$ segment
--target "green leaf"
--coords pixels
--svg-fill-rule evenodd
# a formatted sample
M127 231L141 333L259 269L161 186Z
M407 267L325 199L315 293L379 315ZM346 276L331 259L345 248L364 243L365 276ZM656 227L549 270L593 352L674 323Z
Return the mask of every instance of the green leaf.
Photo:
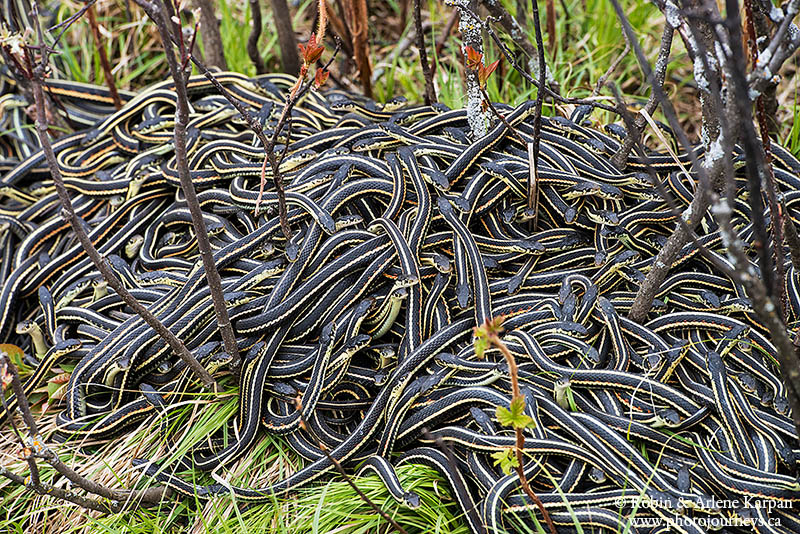
M484 354L489 345L488 338L484 337L477 337L475 340L474 346L477 358L482 359L484 358Z
M513 469L517 468L519 464L513 448L507 448L491 454L491 456L494 460L494 466L500 466L505 475L509 475Z
M567 398L569 405L571 411L575 412L579 411L575 401L573 392L571 388L567 388L566 393Z
M532 418L524 413L525 405L525 398L520 396L512 399L508 409L499 405L496 410L496 417L502 426L511 427L518 429L522 429L530 427L535 427L535 423Z
M62 384L61 384L53 382L48 382L46 387L48 395L48 399L52 399L54 394L64 385Z

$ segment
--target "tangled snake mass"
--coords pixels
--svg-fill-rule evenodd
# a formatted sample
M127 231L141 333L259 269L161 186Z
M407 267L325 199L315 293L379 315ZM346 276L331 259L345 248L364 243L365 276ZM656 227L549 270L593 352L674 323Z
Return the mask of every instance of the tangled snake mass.
M399 506L419 507L419 496L403 488L395 469L405 463L427 464L442 475L471 532L501 532L544 519L521 488L518 472L504 473L492 455L515 446L514 430L498 423L496 408L509 405L512 391L508 364L496 347L477 358L473 330L487 319L503 317L501 339L516 360L526 414L534 421L524 432L524 474L559 531L651 532L800 532L798 468L800 449L772 344L740 285L717 271L708 256L730 265L718 225L709 213L696 230L706 255L692 242L681 250L642 325L626 317L637 291L678 220L654 187L644 162L632 153L623 172L610 163L626 132L618 123L595 127L583 117L543 117L538 158L536 215L528 206L529 144L534 138L534 103L495 106L505 120L491 122L487 136L473 139L464 109L409 104L400 98L383 105L338 90L310 91L295 106L277 144L292 236L281 231L271 167L257 214L264 148L237 110L202 76L188 80L191 110L187 133L188 159L242 360L238 381L238 409L222 431L196 444L178 463L161 458L131 458L146 480L199 500L233 496L240 503L268 502L307 484L337 476L331 457L352 474L378 475ZM63 214L34 130L16 127L25 121L21 96L3 95L0 173L0 341L21 347L33 372L23 382L26 394L41 386L60 364L73 366L52 439L113 440L200 388L199 382L163 340L110 289L83 250ZM225 352L186 202L180 187L173 144L176 97L170 81L122 94L125 105L116 112L100 87L53 80L47 86L76 132L53 139L53 146L68 192L90 238L123 283L214 376L227 372L232 358ZM300 470L266 487L195 484L187 473L222 469L248 453L263 433L279 435L306 463ZM247 76L224 72L215 77L272 135L295 78L285 75ZM698 186L688 153L648 152L649 164L683 212ZM786 149L773 145L774 171L790 217L800 222L800 164ZM747 249L754 239L741 152L734 153L738 192L731 220ZM789 322L800 319L800 278L787 259L784 286Z

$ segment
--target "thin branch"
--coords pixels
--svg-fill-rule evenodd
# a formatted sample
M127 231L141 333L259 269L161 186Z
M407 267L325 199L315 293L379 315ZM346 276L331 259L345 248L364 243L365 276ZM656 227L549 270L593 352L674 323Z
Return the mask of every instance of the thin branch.
M454 28L458 21L459 14L459 10L453 10L445 25L445 27L436 43L435 50L435 54L437 57L441 54L445 44L450 35L451 35Z
M414 0L413 8L414 10L414 18L416 33L416 42L420 59L420 62L425 80L425 104L428 105L437 102L431 69L428 62L427 53L425 45L424 31L422 23L420 0Z
M369 98L372 98L371 70L368 36L369 31L368 10L366 0L347 0L345 3L348 12L347 15L351 24L352 47L353 49L355 62L358 69L359 77L364 94Z
M517 19L512 16L505 8L499 0L483 0L483 2L494 21L497 21L503 29L511 38L516 45L523 50L528 59L527 67L530 71L539 70L538 64L541 60L541 56L537 54L538 50L534 46L527 37L527 32L520 25ZM538 6L534 7L538 12ZM537 40L537 47L539 47Z
M40 434L33 416L16 368L5 353L0 353L0 376L10 375L11 385L17 399L17 405L29 431L29 437L23 448L31 452L27 453L29 465L33 465L31 472L31 482L26 485L25 480L4 468L0 468L0 474L13 481L22 484L43 495L50 495L67 500L84 507L108 513L114 513L138 507L140 503L156 504L172 493L168 487L155 487L142 490L113 490L82 476L63 463L55 453L48 448ZM110 500L110 504L85 498L40 482L34 459L38 457L43 459L60 474L77 486L88 492ZM11 419L13 414L8 414Z
M117 511L99 500L86 498L55 486L41 482L35 483L24 478L0 466L0 475L17 484L28 488L40 495L45 496L49 496L73 503L84 508L103 513L113 513Z
M454 472L459 472L459 467L450 445L443 440L440 436L433 436L427 428L422 428L423 435L426 439L434 442L444 455L450 468ZM486 527L481 520L474 506L464 512L470 516L470 523L481 527L480 533L485 532ZM465 487L463 479L457 476L452 478L452 484L457 487L452 488L459 495L469 495L469 489Z
M785 278L785 273L783 253L783 235L784 219L777 198L776 180L772 163L772 157L770 145L769 128L765 107L765 97L762 93L756 100L756 115L758 123L766 171L765 187L770 211L773 260L775 267L775 277L773 281L772 294L780 298L782 316L785 323L787 319L788 306L786 294L782 289ZM758 51L757 38L754 19L752 0L744 0L745 11L746 15L747 45L753 67L757 65Z
M236 339L229 317L222 289L221 279L215 263L207 231L189 168L186 147L186 130L189 114L189 107L186 83L190 72L188 65L191 51L184 48L181 28L177 28L175 38L180 44L181 63L176 59L165 11L155 3L144 0L135 0L155 23L159 31L172 77L175 83L176 99L176 108L174 132L175 156L181 187L190 212L198 247L212 299L218 326L223 340L226 352L232 357L232 367L237 368L240 361Z
M546 10L546 25L548 37L548 42L550 53L554 55L557 49L556 20L556 16L554 0L546 0L545 4Z
M514 356L499 336L502 331L501 325L503 318L487 319L482 326L475 328L475 335L476 339L484 338L489 344L495 346L503 355L508 366L512 389L512 406L516 403L521 401L523 408L525 404L525 398L522 394L519 386L518 369ZM513 426L515 433L515 442L516 470L523 489L526 494L537 506L541 512L551 534L558 534L549 514L541 501L530 487L525 474L523 458L524 442L523 426L519 425L515 422Z
M538 184L538 164L539 148L541 133L541 117L544 92L541 88L544 86L546 75L546 67L541 29L539 17L538 2L534 1L532 5L533 16L538 55L538 79L540 82L540 87L537 91L537 96L535 101L534 120L534 128L532 146L531 152L533 161L533 183L529 183L527 204L528 210L534 211L535 204L537 208L534 213L533 226L533 230L536 230L538 222L538 204L535 199L537 195L537 187L533 184Z
M646 122L643 114L639 114L631 126L627 126L627 135L618 151L612 156L611 161L614 166L619 169L624 169L631 150L641 138ZM668 24L665 25L657 58L656 58L654 81L659 87L663 87L674 34L674 28ZM646 113L652 115L658 106L658 100L653 90L644 108ZM626 37L626 47L619 59L621 60L630 48L630 43Z
M283 71L289 74L299 74L301 63L297 48L297 42L292 25L289 9L286 0L270 0L272 8L274 20L277 32L281 55L281 64Z
M679 143L690 159L699 181L699 186L690 205L684 214L689 229L694 228L704 216L710 203L710 196L712 185L709 175L714 176L714 186L716 186L725 163L723 157L715 157L702 164L680 123L674 108L657 81L626 15L617 0L611 0L612 4L626 36L634 50L638 62L652 88L652 93L662 110ZM679 252L690 237L680 225L675 230L657 256L655 261L639 289L629 312L629 317L636 322L642 321L651 307L656 291L666 277L670 267ZM707 135L707 142L711 143L720 137L719 115L706 95L700 99L703 106L703 122ZM703 77L712 77L704 83L717 85L717 76L712 74L709 69L702 69Z
M615 59L605 72L598 80L592 92L592 96L597 96L600 92L602 88L606 84L609 77L613 74L630 51L631 49L629 41L625 37L625 46L623 50ZM648 113L652 114L652 110Z
M732 88L732 96L739 113L740 139L745 155L745 165L754 234L753 246L758 256L761 273L768 296L776 297L774 264L769 249L769 238L764 217L764 207L762 199L762 184L768 181L764 179L765 159L752 120L752 111L746 78L746 62L741 44L741 22L739 16L738 1L726 0L727 29L730 34L729 45L732 51L728 61L732 77L728 86ZM776 221L772 221L774 229Z
M750 75L750 88L752 92L761 93L769 86L777 83L776 77L783 64L800 46L800 32L792 22L800 10L800 0L791 0L786 6L784 17L766 49L760 52L756 68Z
M121 109L122 103L117 90L106 52L99 30L98 24L96 18L94 6L88 6L87 15L89 24L98 53L106 84L108 88L116 109Z
M497 109L491 101L485 87L479 86L483 100L487 107L496 118L506 126L511 134L518 139L520 143L524 144L525 140L520 135L517 131Z
M276 157L274 149L281 131L291 115L291 111L295 105L311 88L314 83L313 79L303 85L304 77L300 77L291 92L279 118L272 135L266 146L266 156L261 169L261 184L256 205L256 216L258 213L263 189L266 179L266 165L270 164L277 193L280 223L283 234L288 241L292 236L288 221L282 175L279 169L280 163ZM340 50L339 40L337 38L337 44L328 62L321 69L326 72ZM284 151L285 156L290 140L288 135ZM308 67L304 66L300 68L301 72Z
M266 153L274 148L278 135L282 128L286 118L286 106L278 122L271 140L267 140L261 124L253 118L247 108L225 88L199 59L189 51L188 57L198 69L241 115L265 148ZM273 179L279 199L279 212L281 216L281 227L285 235L288 230L290 236L288 223L284 189L280 175L273 172ZM266 179L266 168L267 158L265 158L261 178L261 186L256 206L256 213L258 213L261 197ZM306 91L300 91L296 96L298 100ZM337 48L333 53L334 58L338 50L338 40ZM238 367L234 359L233 368ZM173 42L178 45L173 36ZM325 68L330 65L329 61Z
M527 82L541 90L545 90L545 95L554 101L565 104L578 105L584 105L614 113L616 113L616 107L607 105L594 99L586 99L567 97L561 95L550 87L548 83L537 80L532 77L521 67L508 47L491 27L488 18L486 22L481 22L483 28L496 44L498 48L505 58L520 75ZM473 16L478 17L472 11ZM467 10L469 8L461 8Z
M200 379L205 387L216 388L216 382L191 354L177 337L167 328L146 308L131 295L103 259L86 233L82 222L75 213L47 132L48 126L46 119L44 94L41 86L47 70L48 53L44 52L41 56L41 61L35 68L32 63L28 66L32 73L32 82L37 109L36 126L42 148L58 195L62 206L62 214L69 223L89 258L108 283L126 303L149 325L192 370ZM42 32L40 26L38 30L40 43L44 43Z
M534 143L531 142L526 144L527 150L529 168L528 181L528 210L532 215L532 228L534 232L538 225L539 209L539 195L538 180L537 161L534 149Z

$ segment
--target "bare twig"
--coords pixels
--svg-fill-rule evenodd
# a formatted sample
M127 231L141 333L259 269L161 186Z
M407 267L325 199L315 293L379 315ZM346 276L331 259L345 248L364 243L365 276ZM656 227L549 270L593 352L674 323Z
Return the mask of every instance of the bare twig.
M425 102L427 106L437 101L436 96L431 69L428 60L425 44L424 31L422 23L420 0L414 0L413 4L416 35L416 41L422 69L425 80Z
M632 125L627 127L627 135L618 151L612 156L611 161L618 169L624 169L631 150L641 138L646 122L643 114L638 114ZM665 25L655 66L654 82L663 88L674 33L674 28L668 24ZM644 108L645 112L652 115L658 106L658 100L653 90ZM626 45L625 50L619 59L621 60L630 48L630 43L626 37Z
M538 184L538 162L540 138L541 126L541 116L544 93L544 91L540 88L544 86L546 78L546 67L538 7L538 2L532 2L532 7L538 55L538 79L540 83L535 102L534 119L534 131L532 147L529 151L532 156L534 171L533 169L534 182L529 184L527 204L528 210L534 211L533 229L535 232L538 222L538 205L535 200L537 194L537 190L533 183ZM537 209L533 210L535 204Z
M136 0L136 2L156 24L162 40L171 74L175 83L176 99L176 110L174 132L175 156L181 187L189 209L207 282L209 286L217 321L226 351L232 358L232 367L238 369L240 359L235 335L229 318L223 293L221 281L214 259L202 211L198 202L188 163L186 148L186 130L189 114L189 103L186 88L186 82L190 73L189 63L191 51L183 46L183 35L180 28L175 28L177 33L171 36L165 11L156 3L145 0ZM176 59L172 43L173 37L180 45L180 62Z
M497 109L491 101L484 87L479 86L483 100L487 107L496 118L506 126L511 134L519 140L523 145L525 141L517 131Z
M457 473L459 470L458 464L452 450L451 446L447 443L439 436L433 436L427 428L423 428L422 431L424 438L434 442L444 455L451 470ZM470 524L482 527L478 532L481 534L487 530L483 524L474 506L464 511L470 518ZM463 478L456 476L452 478L452 482L456 487L453 488L458 495L469 495L469 489L465 487Z
M65 187L59 166L47 132L48 126L46 120L45 103L42 85L47 69L48 52L43 51L40 63L35 67L30 62L29 67L32 74L31 81L34 91L34 96L37 108L36 127L45 157L62 206L62 214L69 223L86 253L105 279L123 300L130 307L146 322L195 373L206 387L216 387L216 382L191 354L177 337L168 329L146 308L131 295L102 258L85 231L82 222L75 213L68 193ZM41 28L38 28L40 43L44 43Z
M768 296L775 297L779 295L776 291L774 265L769 249L769 238L764 217L764 207L762 199L762 184L769 181L764 179L765 158L752 121L752 111L746 78L746 62L742 48L741 22L739 17L738 2L726 0L726 8L728 20L726 25L730 36L728 44L732 51L728 61L732 78L729 83L739 115L740 141L745 153L745 168L749 193L748 200L750 205L754 235L753 246L758 256L761 274ZM776 221L772 220L774 229Z
M550 53L554 55L557 48L556 21L556 16L554 0L546 0L545 4L546 10L546 25L548 37L548 42Z
M701 163L678 119L674 108L657 81L626 15L617 0L611 0L613 6L627 38L634 50L638 62L652 88L652 93L660 106L682 148L688 154L699 181L699 186L689 207L683 215L689 229L694 228L704 216L709 206L711 189L717 186L722 173L724 162L721 151L710 151L705 163ZM668 239L666 244L659 252L655 261L639 289L629 312L629 317L638 322L645 318L657 291L669 271L670 266L683 246L688 242L689 236L680 225ZM713 143L720 137L719 114L706 94L700 98L703 109L703 123L707 136L704 142ZM698 71L703 73L705 85L717 84L718 72L703 68ZM707 31L703 36L711 41ZM704 59L702 53L694 59Z
M779 296L783 320L786 321L787 313L787 303L786 294L782 290L785 274L783 251L783 231L784 225L783 216L777 198L776 181L772 164L772 158L770 146L769 127L765 107L765 97L762 93L756 99L756 114L764 157L766 173L765 187L770 211L773 260L775 267L775 277L773 281L772 295ZM752 0L745 0L744 3L746 16L747 42L753 68L756 67L758 55L757 38L754 19Z
M772 23L769 18L772 5L765 2L750 2L752 9L747 15L752 18L755 37L756 50L763 51L769 45L769 38L772 32ZM778 114L778 106L777 94L778 84L772 84L767 86L760 96L762 97L768 122L769 130L771 134L777 135L779 131ZM757 66L757 60L758 54L755 53L756 61L752 66L754 70Z
M0 375L10 375L12 388L17 399L17 405L28 428L29 436L23 445L31 471L30 483L4 468L0 468L0 475L28 487L42 495L51 495L97 511L117 513L123 510L136 508L140 503L155 504L172 493L168 487L155 487L144 490L114 490L84 477L62 462L58 456L48 448L40 434L26 397L16 368L5 353L0 353ZM75 495L71 492L42 483L39 478L38 469L35 464L35 458L42 458L61 475L83 490L111 501L107 503Z
M630 51L631 47L626 37L625 40L625 45L623 50L615 59L605 72L598 80L592 92L592 96L597 96L600 92L602 88L606 84L609 77L613 74ZM658 67L656 69L658 72Z
M266 68L258 46L258 42L262 32L262 18L260 0L249 0L250 8L252 19L252 26L251 31L248 37L247 46L247 52L256 69L257 74L262 74L266 72Z
M756 68L750 75L750 89L758 94L777 82L776 76L784 62L800 47L800 33L792 22L800 10L800 0L792 0L786 4L784 16L778 29L773 36L769 44L759 55Z
M106 52L99 30L94 7L93 5L88 7L87 14L89 24L92 33L96 48L99 54L100 63L103 70L106 84L108 88L116 109L121 109L122 105L114 80Z
M752 303L753 308L761 323L767 328L772 342L776 347L781 374L785 385L792 418L798 435L800 435L800 339L791 340L785 324L776 312L776 307L766 293L766 287L758 277L753 275L753 271L749 260L743 251L741 243L730 221L734 200L729 197L727 204L717 199L712 210L719 224L724 243L733 261L735 268L734 279L743 285ZM728 181L733 181L734 176L727 176Z
M517 19L512 16L505 8L499 0L482 0L493 19L497 21L503 29L511 38L515 45L522 49L528 59L526 65L529 71L539 71L537 50L527 37L527 32L520 25ZM536 6L537 11L539 6Z
M451 34L457 22L458 22L459 12L458 10L453 10L445 25L445 27L440 35L435 47L435 52L436 56L441 55L442 51L447 40Z
M559 103L575 105L585 105L614 113L618 112L616 107L604 104L596 99L588 99L565 97L561 95L551 87L551 83L546 81L542 83L538 80L534 79L526 70L519 65L514 56L506 45L492 28L488 20L485 22L481 22L482 27L495 43L505 58L520 75L525 80L530 84L545 91L545 96ZM468 11L480 22L476 14L463 5L460 9ZM453 4L455 0L450 0Z
M280 162L288 149L288 144L290 140L290 131L280 161L275 154L275 145L284 126L291 115L291 111L294 106L315 83L314 78L307 83L303 84L305 76L304 72L308 67L305 63L301 68L302 75L298 80L291 92L274 129L273 135L269 140L266 147L266 156L261 169L261 184L256 205L256 214L258 213L264 184L266 180L266 165L270 164L278 198L279 215L282 232L287 240L291 239L292 234L288 222L282 176L280 172ZM320 69L326 73L328 68L340 50L339 40L337 38L337 45L327 63Z
M650 163L650 159L643 146L641 139L636 139L634 145L638 157L643 164L653 186L665 202L676 219L681 232L686 235L698 251L702 255L717 268L728 276L732 274L728 266L718 260L717 256L710 254L708 250L700 241L683 216L674 197L662 183L655 170ZM617 100L619 107L619 112L629 130L634 128L634 119L628 110L617 87L609 82L608 86Z

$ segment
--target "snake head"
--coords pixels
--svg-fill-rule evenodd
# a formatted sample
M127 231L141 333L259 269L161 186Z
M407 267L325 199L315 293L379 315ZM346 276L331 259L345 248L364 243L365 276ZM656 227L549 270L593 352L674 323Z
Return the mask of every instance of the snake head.
M421 503L420 498L418 494L414 492L404 492L403 497L403 501L406 506L412 509L418 509Z

